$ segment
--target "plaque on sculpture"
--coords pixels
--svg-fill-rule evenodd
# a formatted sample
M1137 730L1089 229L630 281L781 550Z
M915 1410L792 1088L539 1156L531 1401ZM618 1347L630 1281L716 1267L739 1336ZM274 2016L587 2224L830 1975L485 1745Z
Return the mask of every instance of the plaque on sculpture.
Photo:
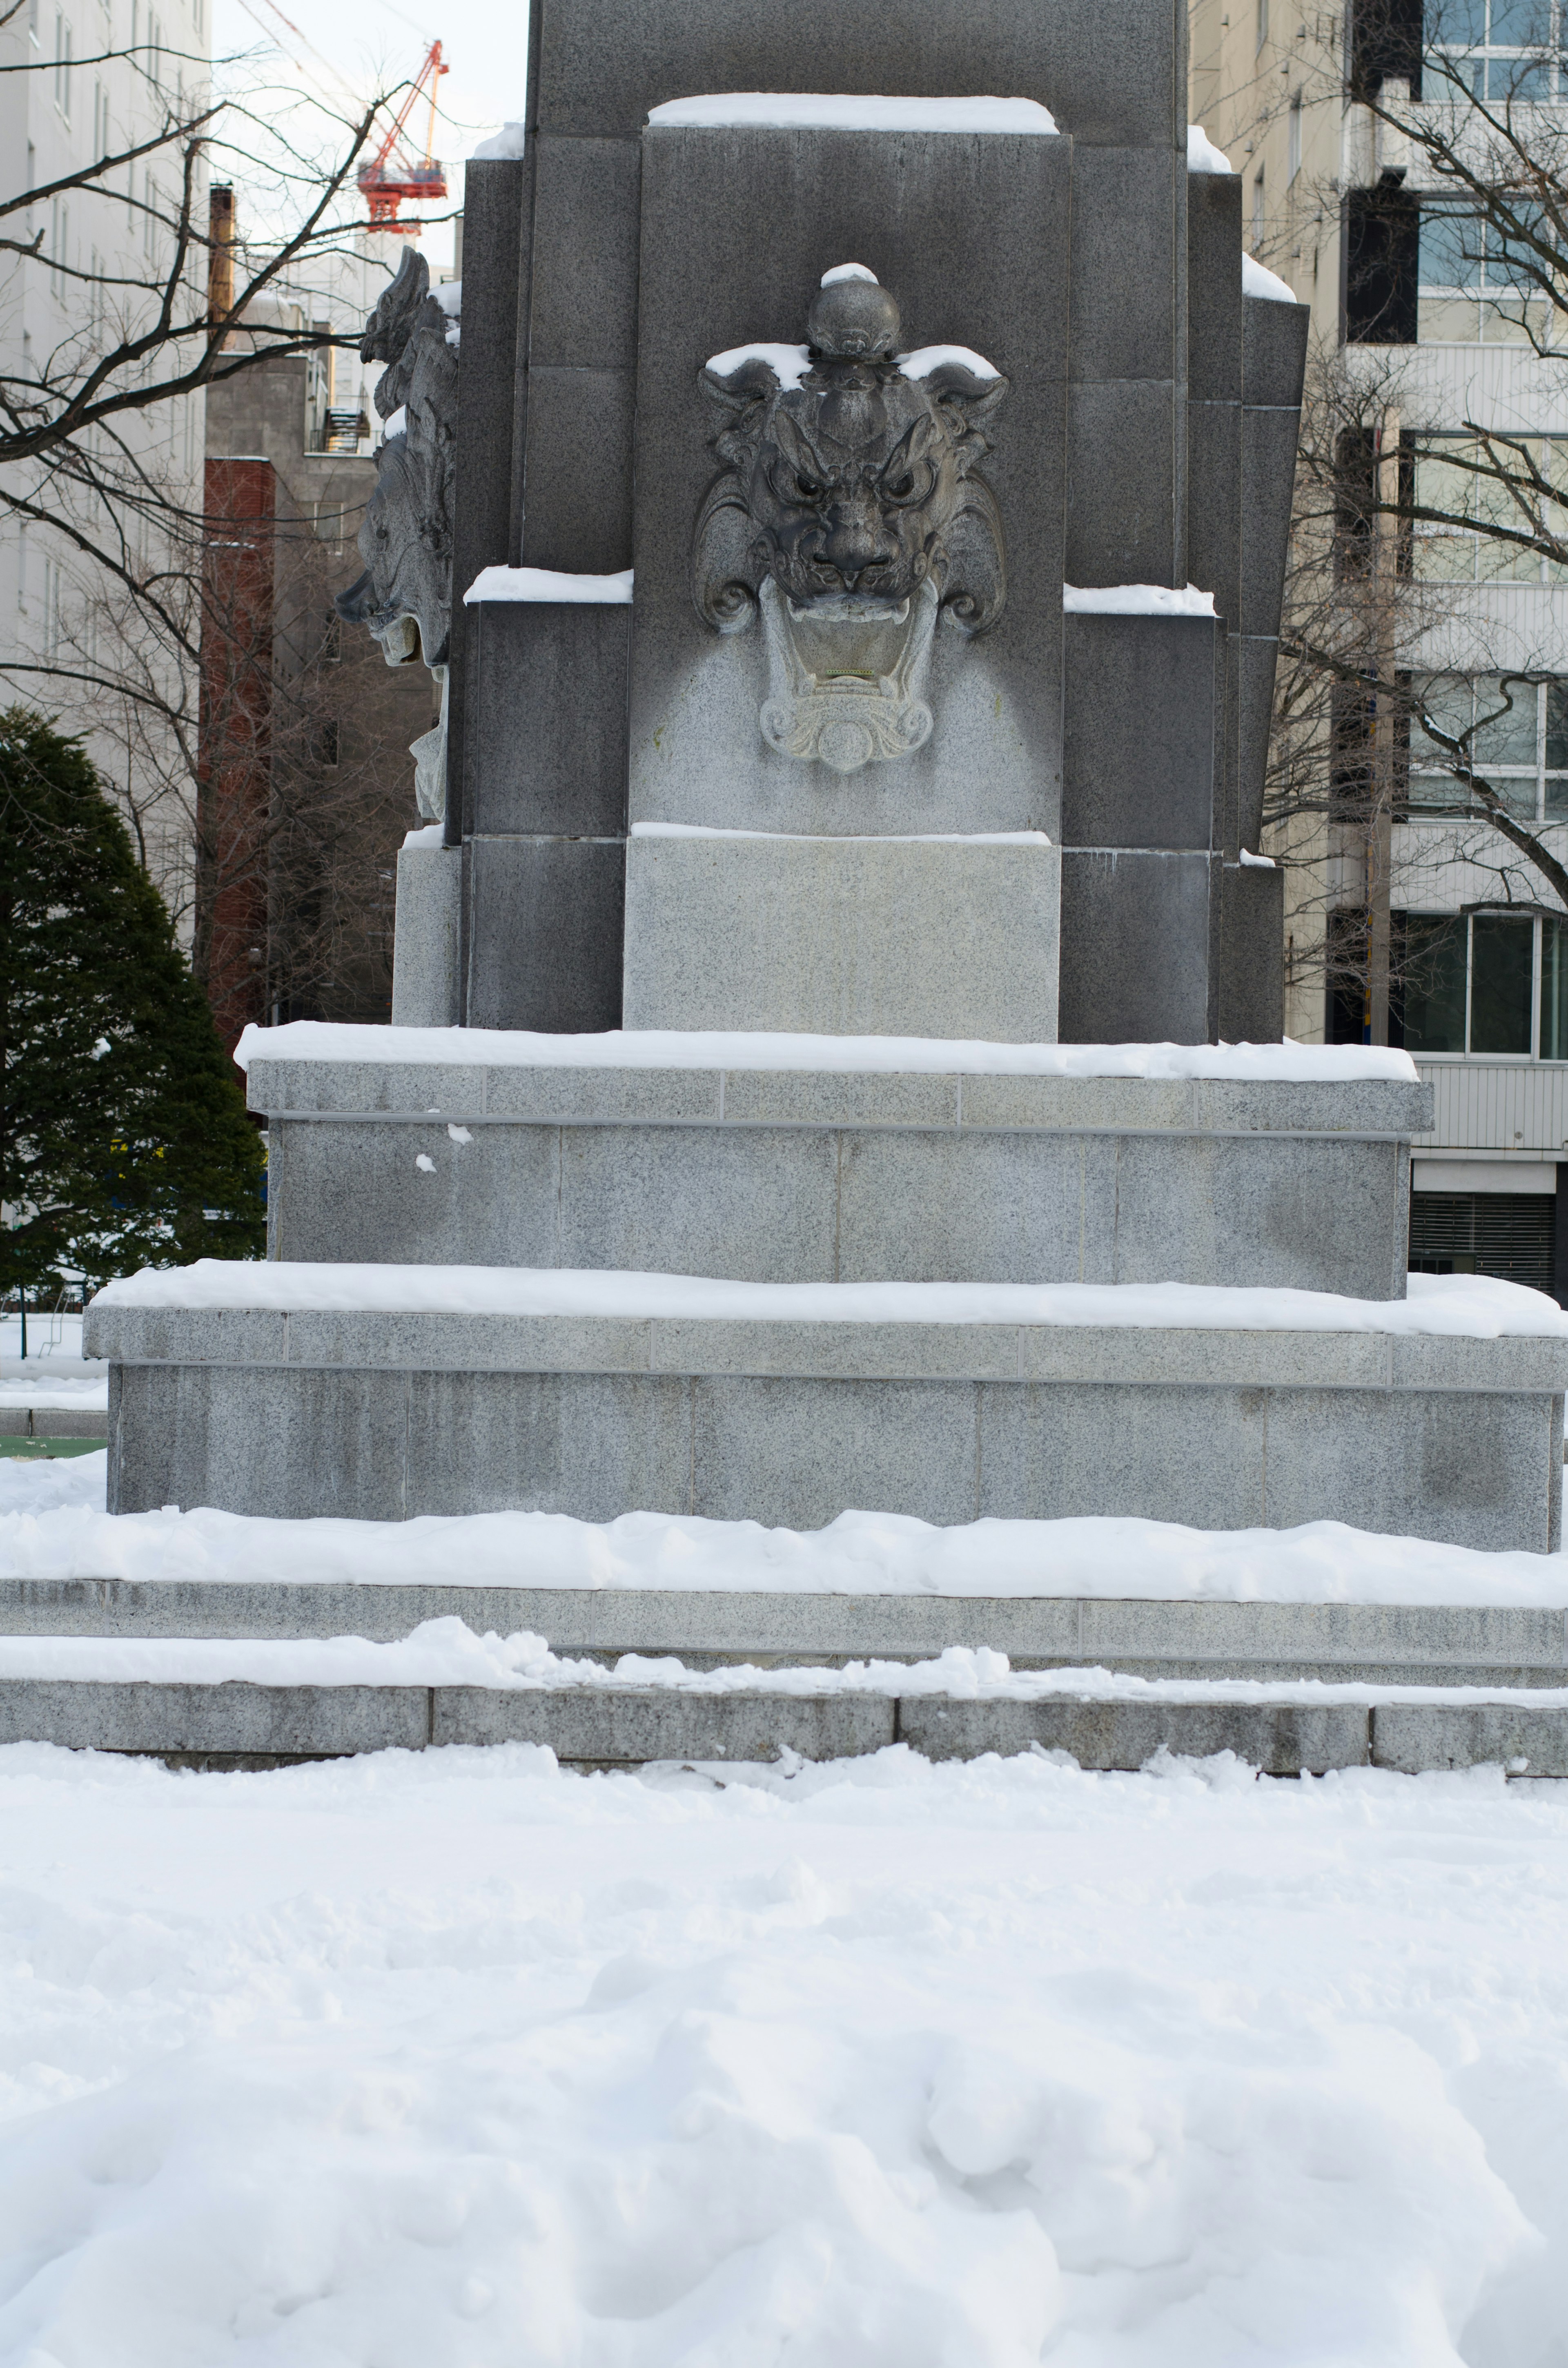
M711 444L724 465L701 502L693 543L693 596L702 618L722 634L745 631L760 614L769 675L758 721L763 739L778 754L845 773L915 753L930 736L934 718L924 694L933 639L944 614L964 634L982 633L1001 613L1007 587L1002 523L994 495L976 466L989 449L988 430L1009 384L982 356L957 346L899 352L899 305L863 266L846 265L826 275L809 309L806 345L754 345L712 358L699 381L721 423Z
M441 692L441 718L435 729L412 744L418 810L433 820L444 814L447 699L451 596L453 454L456 430L457 332L448 307L455 291L431 296L426 261L411 247L367 322L360 357L386 364L372 398L389 430L377 454L377 480L358 537L366 572L335 603L347 620L364 624L380 644L389 666L424 660Z

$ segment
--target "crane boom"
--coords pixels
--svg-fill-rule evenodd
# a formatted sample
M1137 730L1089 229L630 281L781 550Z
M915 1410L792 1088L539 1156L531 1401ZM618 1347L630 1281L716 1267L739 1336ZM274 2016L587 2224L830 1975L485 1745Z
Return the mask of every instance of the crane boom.
M442 44L434 41L370 162L358 166L356 182L368 201L370 229L417 237L421 226L417 221L400 221L398 211L401 200L443 198L449 193L443 165L433 157L438 78L450 70L442 60ZM402 148L403 134L417 100L426 92L429 99L429 120L424 158L416 161Z

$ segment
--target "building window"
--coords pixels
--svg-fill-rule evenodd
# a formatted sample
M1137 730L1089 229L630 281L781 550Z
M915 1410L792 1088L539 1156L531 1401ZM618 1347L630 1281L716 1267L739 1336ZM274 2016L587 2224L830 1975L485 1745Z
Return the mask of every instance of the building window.
M1288 120L1288 179L1292 185L1301 172L1302 146L1302 100L1299 92L1290 101Z
M1382 184L1376 188L1351 189L1345 197L1345 338L1350 344L1412 344L1416 341L1418 319L1418 267L1420 212L1418 198L1400 186Z
M1543 103L1557 96L1557 81L1549 44L1541 38L1544 13L1529 0L1444 0L1426 49L1448 96L1458 88L1495 107Z
M28 25L29 40L34 46L40 46L40 0L28 0Z
M1410 683L1408 812L1445 814L1471 811L1474 803L1469 786L1454 775L1447 740L1459 742L1473 770L1501 795L1511 811L1528 822L1568 820L1568 679L1523 680L1500 675L1413 677Z
M1552 1193L1431 1193L1418 1190L1412 1194L1409 1265L1412 1271L1438 1274L1465 1273L1494 1276L1551 1293L1555 1286L1553 1239L1556 1201Z
M1252 224L1251 242L1253 252L1257 255L1264 244L1266 217L1264 168L1260 165L1253 181L1252 199Z
M66 271L69 228L69 208L65 199L56 197L51 202L50 258L49 280L51 294L58 300L63 300L67 290Z
M74 40L73 31L62 12L57 10L55 20L53 83L54 105L66 123L71 120L71 73Z
M102 157L109 152L109 115L108 92L102 82L97 80L95 84L93 124L93 144L96 155Z
M1269 0L1256 0L1256 48L1260 51L1267 40L1269 28Z
M1545 263L1534 261L1528 247L1511 248L1496 228L1468 210L1428 198L1421 207L1418 249L1419 306L1417 334L1422 342L1520 342L1526 336L1527 306L1548 303L1540 281Z
M1390 1040L1417 1057L1463 1055L1521 1060L1568 1061L1568 919L1497 909L1439 915L1397 913L1392 916ZM1339 1042L1354 1034L1343 1008L1332 1015Z
M1530 533L1528 468L1533 466L1545 484L1561 491L1564 499L1538 495L1533 526L1562 542L1568 542L1568 442L1553 438L1531 439L1500 452L1500 461L1515 483L1501 483L1483 445L1465 438L1424 437L1415 461L1415 501L1419 507L1443 514L1438 518L1412 521L1411 573L1430 581L1551 584L1568 577L1568 568L1511 535Z

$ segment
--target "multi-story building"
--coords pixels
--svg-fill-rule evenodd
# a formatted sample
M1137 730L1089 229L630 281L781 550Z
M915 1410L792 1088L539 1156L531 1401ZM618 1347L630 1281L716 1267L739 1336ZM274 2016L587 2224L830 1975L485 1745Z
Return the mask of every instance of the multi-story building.
M183 160L177 145L156 147L95 180L81 180L99 160L153 141L166 123L188 120L205 100L210 52L210 0L24 0L0 28L0 147L12 191L43 192L7 228L39 243L36 256L8 261L0 279L0 368L13 391L45 379L58 387L80 378L85 363L151 321L158 289L173 264ZM83 438L87 462L139 473L147 498L116 517L68 472L16 472L12 490L37 497L51 519L73 517L94 545L115 547L125 575L118 581L57 527L0 507L0 681L5 695L61 715L71 730L83 730L105 780L119 791L142 839L150 867L180 919L188 922L193 881L187 811L168 789L179 768L172 738L185 693L177 655L139 631L124 577L154 578L170 556L159 517L199 510L205 449L205 400L199 392L117 419L118 450L102 430ZM181 296L199 311L207 259L199 249L188 259ZM206 220L205 166L195 162L195 220Z
M1560 857L1568 847L1568 584L1540 556L1488 538L1464 451L1476 429L1522 438L1549 481L1562 483L1568 450L1568 378L1532 349L1513 279L1424 165L1421 148L1349 91L1382 93L1395 115L1409 96L1454 103L1458 87L1529 102L1546 141L1559 140L1568 109L1568 64L1542 55L1535 14L1518 0L1358 0L1326 12L1303 0L1197 0L1190 19L1190 111L1242 176L1252 251L1312 306L1314 344L1343 382L1378 385L1381 409L1370 466L1416 471L1416 502L1473 514L1475 530L1415 531L1398 562L1406 639L1397 656L1403 682L1439 684L1426 712L1463 727L1502 712L1473 741L1474 763ZM1412 1260L1420 1267L1506 1274L1568 1296L1568 918L1550 882L1479 817L1418 724L1393 746L1383 848L1321 814L1315 846L1287 833L1288 1032L1301 1040L1403 1042L1437 1088L1437 1126L1413 1159ZM1336 923L1367 928L1378 875L1385 882L1383 926L1395 957L1381 996L1336 985L1322 958ZM1498 687L1514 669L1539 678L1504 700Z
M215 1014L231 1044L245 1024L306 1017L373 1021L389 1019L397 848L416 823L411 745L437 721L438 695L421 663L389 668L369 633L340 622L332 602L362 571L357 539L374 478L382 427L370 397L381 369L354 351L369 312L403 257L402 236L359 232L351 249L323 256L279 281L267 318L277 328L326 330L347 343L266 360L212 386L207 404L208 613L203 648L200 835L204 855L196 923ZM233 230L232 192L213 190L213 252L219 267Z

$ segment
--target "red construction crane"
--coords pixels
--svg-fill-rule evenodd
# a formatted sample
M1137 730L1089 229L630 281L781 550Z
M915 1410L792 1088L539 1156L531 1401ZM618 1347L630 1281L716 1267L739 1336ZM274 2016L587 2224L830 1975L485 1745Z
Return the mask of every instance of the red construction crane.
M358 166L357 181L369 204L370 230L418 237L421 226L418 222L398 220L399 201L445 198L449 191L443 165L433 158L437 79L450 70L442 62L442 45L438 40L432 44L423 64L372 161ZM402 144L403 135L418 97L427 89L429 103L429 120L424 159L416 162Z

